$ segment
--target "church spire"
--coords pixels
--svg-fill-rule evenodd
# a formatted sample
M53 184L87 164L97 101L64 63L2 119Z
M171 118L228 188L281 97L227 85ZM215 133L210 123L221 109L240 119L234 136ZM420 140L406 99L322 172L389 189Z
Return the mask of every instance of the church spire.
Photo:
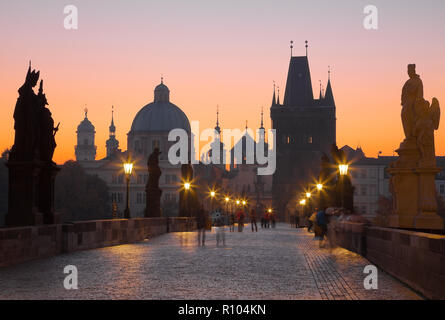
M216 125L215 129L218 133L219 135L221 132L221 130L219 124L219 105L217 105L216 120Z
M114 124L114 106L112 106L112 115L111 124L109 128L109 130L110 136L115 135L116 128Z
M276 99L275 90L276 84L275 86L275 81L273 81L273 93L272 106L275 106L276 104Z
M328 81L326 90L325 94L324 99L325 104L331 106L335 106L335 102L334 100L332 88L330 78L331 71L329 65L328 70Z
M277 88L278 94L277 103L275 104L280 105L280 90L278 86Z
M261 125L260 129L264 130L263 121L263 106L261 109Z

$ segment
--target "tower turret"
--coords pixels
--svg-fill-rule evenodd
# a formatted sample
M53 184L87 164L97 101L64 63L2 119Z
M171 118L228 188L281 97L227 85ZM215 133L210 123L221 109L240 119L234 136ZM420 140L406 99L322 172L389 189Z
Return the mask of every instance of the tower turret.
M109 138L106 142L107 157L111 156L118 151L119 143L115 136L116 128L114 124L114 106L112 106L112 115L111 124L109 127Z
M95 128L93 124L89 120L87 116L88 111L85 107L85 117L83 121L78 125L76 133L77 133L77 144L75 147L75 155L77 161L91 161L95 160L97 146L96 148L95 143Z

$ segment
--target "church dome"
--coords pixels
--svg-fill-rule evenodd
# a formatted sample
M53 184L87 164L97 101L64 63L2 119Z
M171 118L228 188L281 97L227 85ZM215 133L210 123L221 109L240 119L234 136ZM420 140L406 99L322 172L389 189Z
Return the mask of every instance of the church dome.
M77 130L79 132L95 132L95 128L93 124L91 123L87 117L87 110L85 113L85 117L83 121L78 125Z
M169 131L173 129L180 128L190 132L190 123L185 113L178 107L169 101L169 89L162 82L155 88L154 95L154 102L148 104L141 109L134 118L131 128L132 133L140 132L161 131Z

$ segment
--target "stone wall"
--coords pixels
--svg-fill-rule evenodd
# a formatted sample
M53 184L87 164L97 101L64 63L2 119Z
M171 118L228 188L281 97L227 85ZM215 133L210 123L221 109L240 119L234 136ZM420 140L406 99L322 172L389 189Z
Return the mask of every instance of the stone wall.
M333 222L329 228L330 235L336 244L365 256L369 261L430 299L445 299L445 236L405 230L368 226L347 222Z
M47 257L63 253L136 242L168 232L190 231L196 229L196 221L192 218L135 218L128 220L124 219L102 220L84 221L55 225L35 226L12 228L0 228L0 267L8 266L30 260Z

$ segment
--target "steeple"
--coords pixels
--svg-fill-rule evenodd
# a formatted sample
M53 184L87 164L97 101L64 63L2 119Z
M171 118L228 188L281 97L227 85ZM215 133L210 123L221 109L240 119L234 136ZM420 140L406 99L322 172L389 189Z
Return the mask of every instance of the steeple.
M276 102L275 87L275 80L273 83L273 89L274 87L273 91L273 95L272 104L271 106L276 106Z
M335 106L335 102L334 100L332 88L330 78L330 72L331 74L330 67L329 66L328 73L328 81L325 96L324 95L325 104L331 106Z
M216 120L216 125L215 129L218 133L219 135L221 132L221 130L219 124L219 107L217 104Z
M111 156L118 151L119 143L115 136L116 128L114 124L114 106L112 106L112 115L111 124L109 127L109 138L106 142L107 157Z
M114 106L112 106L112 114L111 125L109 126L109 130L110 136L113 135L114 137L116 129L116 128L114 124Z
M261 125L260 129L263 129L264 131L263 122L263 106L261 109Z
M280 105L280 90L278 86L278 92L277 105Z
M314 101L311 79L308 60L308 56L293 56L290 61L286 86L284 98L284 105L288 107L300 107L309 106L313 105Z

